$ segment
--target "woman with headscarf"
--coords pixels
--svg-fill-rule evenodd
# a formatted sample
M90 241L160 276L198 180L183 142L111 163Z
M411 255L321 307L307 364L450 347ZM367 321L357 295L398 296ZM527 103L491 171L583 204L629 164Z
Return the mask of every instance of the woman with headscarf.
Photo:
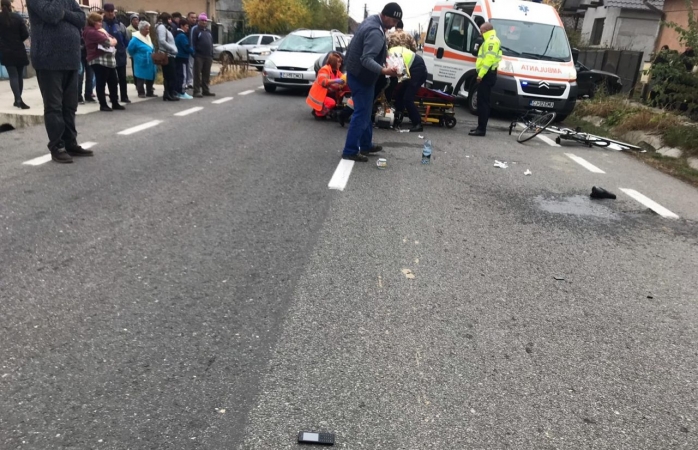
M30 109L22 100L23 84L23 77L24 69L29 63L24 42L29 36L25 21L22 17L17 14L12 12L12 7L11 0L0 0L0 64L6 67L10 80L10 86L14 96L14 106L21 109Z
M139 98L154 97L158 97L153 92L153 85L157 69L153 61L152 56L154 48L150 35L150 24L145 20L138 23L138 31L132 34L132 38L128 46L127 50L133 61L133 67L137 89Z
M177 95L176 78L176 57L178 52L174 37L171 31L171 15L165 12L160 14L158 22L155 29L158 37L158 52L166 54L168 58L168 63L162 66L164 85L164 90L163 101L180 101Z
M116 68L116 61L115 57L117 41L102 28L103 18L99 13L94 12L89 15L86 26L83 31L83 36L85 43L87 58L87 62L94 70L96 81L96 88L98 100L100 104L100 111L109 112L113 110L122 110L126 109L118 103L118 80ZM107 105L105 91L106 84L108 85L110 98L112 104L111 108Z

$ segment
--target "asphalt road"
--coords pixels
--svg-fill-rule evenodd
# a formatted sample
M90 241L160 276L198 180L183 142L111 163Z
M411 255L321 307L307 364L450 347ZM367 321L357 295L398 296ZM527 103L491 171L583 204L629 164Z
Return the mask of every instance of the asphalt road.
M540 138L522 146L506 133L507 122L495 119L485 140L466 136L476 119L460 108L456 129L428 128L424 134L436 146L432 165L421 165L422 139L413 134L378 129L374 141L385 146L388 170L377 170L375 162L355 164L343 191L327 188L338 164L345 133L337 124L314 121L300 93L265 94L258 78L216 86L217 98L175 103L151 101L129 106L129 111L83 115L78 124L81 142L93 142L96 155L68 165L23 163L46 154L43 128L23 129L0 134L0 449L295 449L299 430L336 432L338 449L698 449L698 191L619 152L575 146L554 147ZM618 200L592 201L587 196L594 184L618 194ZM661 205L660 216L638 201L634 191ZM150 128L124 135L120 131L159 120ZM494 168L494 160L507 161L508 169ZM204 107L185 116L174 115L193 107Z

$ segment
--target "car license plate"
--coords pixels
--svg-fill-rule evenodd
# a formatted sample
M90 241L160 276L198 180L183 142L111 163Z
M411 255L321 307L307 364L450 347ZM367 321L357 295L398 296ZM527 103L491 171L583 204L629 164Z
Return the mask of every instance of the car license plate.
M530 106L533 107L550 108L554 108L555 104L554 102L541 101L535 100L531 100L530 102Z
M283 72L280 74L281 78L296 79L302 79L303 77L303 75L299 73L283 73Z

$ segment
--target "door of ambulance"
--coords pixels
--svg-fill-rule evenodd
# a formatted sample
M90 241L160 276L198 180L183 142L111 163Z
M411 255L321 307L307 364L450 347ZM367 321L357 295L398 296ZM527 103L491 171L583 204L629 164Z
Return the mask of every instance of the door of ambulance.
M480 35L479 29L468 15L455 9L444 9L440 18L436 17L431 19L443 21L443 26L439 26L434 41L435 48L434 59L434 71L433 76L435 88L441 86L457 95L466 97L469 88L468 81L474 74L476 58L473 54L477 39Z

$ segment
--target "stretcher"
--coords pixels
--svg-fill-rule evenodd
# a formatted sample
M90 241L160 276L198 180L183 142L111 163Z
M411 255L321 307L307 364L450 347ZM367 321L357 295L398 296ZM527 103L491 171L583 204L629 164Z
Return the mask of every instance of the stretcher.
M441 127L454 128L457 123L455 116L455 107L456 97L437 90L430 89L425 87L420 87L415 97L415 103L420 113L423 124L427 124L436 125ZM402 122L404 117L408 116L407 110L403 111L396 111L393 127L398 127ZM394 94L394 98L401 94L402 86L399 85Z

